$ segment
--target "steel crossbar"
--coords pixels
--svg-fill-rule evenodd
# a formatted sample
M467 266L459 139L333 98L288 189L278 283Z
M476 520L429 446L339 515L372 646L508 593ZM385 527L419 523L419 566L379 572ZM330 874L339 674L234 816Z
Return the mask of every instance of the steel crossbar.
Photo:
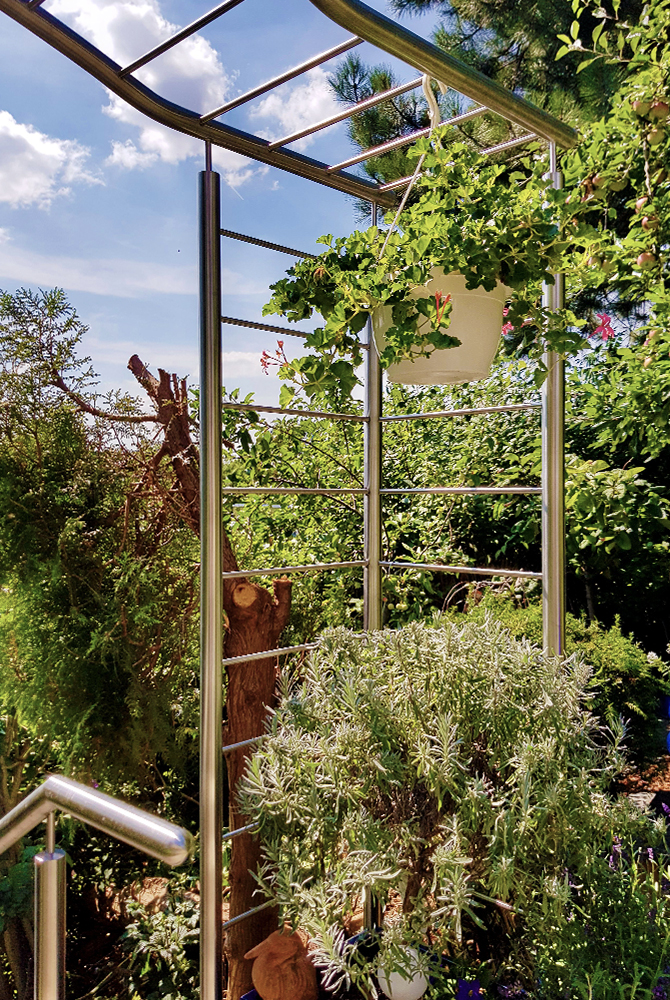
M455 566L440 564L413 563L398 561L382 561L379 565L385 568L412 569L425 571L470 574L492 576L504 576L508 577L542 579L542 573L532 571L482 568L467 566Z
M438 411L428 411L424 413L415 413L383 416L379 419L383 422L394 422L399 421L444 418L482 414L490 414L521 411L536 409L541 409L541 403L528 402L519 404L511 404L488 407L477 407Z
M542 494L542 487L535 487L513 486L509 487L434 487L403 489L380 489L380 495L412 495L427 494L466 495L504 495Z
M368 564L367 560L352 560L354 561L323 563L317 563L301 565L225 572L221 575L223 579L249 578L257 576L279 575L289 573L328 571L338 569L366 567Z
M287 254L293 256L305 258L317 258L316 254L293 249L291 248L258 238L249 236L225 229L220 230L222 236L264 248Z
M225 401L221 404L224 409L231 409L240 411L263 412L311 418L331 419L338 421L345 421L367 423L368 417L362 415L323 411L314 411L253 404L243 404Z
M328 61L362 43L363 39L358 37L353 37L310 59L259 86L255 87L240 96L212 111L200 116L200 122L206 123L262 95Z
M222 487L222 494L281 495L364 495L369 491L363 488L313 488L291 487L229 487Z
M220 321L225 324L238 326L244 328L256 329L262 331L303 338L309 336L309 332L293 330L269 324L226 316L221 316Z
M476 118L490 111L487 107L479 107L439 123L436 127L430 126L367 149L360 153L328 168L328 172L336 172L373 157L380 156L409 144L420 138L430 135L433 131L449 126L454 126Z
M273 900L269 900L264 903L245 912L223 923L222 928L224 931L228 928L272 906L276 905Z
M118 74L120 78L126 77L189 37L224 14L241 4L244 0L226 0L226 1L199 18L124 68L120 70Z
M422 78L420 77L409 82L376 94L358 102L339 113L276 141L271 142L269 148L274 149L290 144L302 138L313 135L318 131L322 130L378 105L410 91L421 85Z
M225 658L221 661L223 666L225 667L242 663L251 662L311 650L317 648L317 643L309 643L305 644L300 644L288 647L282 647L260 652L247 654L234 657Z

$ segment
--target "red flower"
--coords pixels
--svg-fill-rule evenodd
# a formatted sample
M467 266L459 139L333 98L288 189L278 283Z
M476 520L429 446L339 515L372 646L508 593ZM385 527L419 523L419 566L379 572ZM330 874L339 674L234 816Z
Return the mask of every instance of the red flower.
M599 325L596 327L591 335L593 337L600 336L603 341L607 341L615 336L614 330L612 329L611 322L611 317L604 313L602 314L596 314L596 316L600 321Z
M451 300L450 294L443 295L440 291L435 292L436 310L438 327L441 323L447 306Z

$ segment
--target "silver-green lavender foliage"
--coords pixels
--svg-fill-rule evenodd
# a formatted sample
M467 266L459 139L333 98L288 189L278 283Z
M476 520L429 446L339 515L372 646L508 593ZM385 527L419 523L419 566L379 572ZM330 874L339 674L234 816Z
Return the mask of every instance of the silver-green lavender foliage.
M534 947L524 914L545 912L552 927L567 910L570 874L588 870L611 847L613 834L659 840L660 831L627 805L612 799L606 791L622 762L614 737L605 733L583 704L590 669L576 658L560 661L509 635L498 622L459 625L443 620L432 626L415 623L403 629L359 636L340 628L326 632L297 680L288 681L269 736L252 760L242 791L245 809L258 820L268 863L260 880L266 892L277 900L285 917L313 934L331 981L368 982L369 969L344 942L341 923L366 888L385 899L392 888L404 897L403 910L387 921L383 945L386 967L401 960L400 944L430 943L456 957L487 956L499 971L514 954L513 967L532 972Z

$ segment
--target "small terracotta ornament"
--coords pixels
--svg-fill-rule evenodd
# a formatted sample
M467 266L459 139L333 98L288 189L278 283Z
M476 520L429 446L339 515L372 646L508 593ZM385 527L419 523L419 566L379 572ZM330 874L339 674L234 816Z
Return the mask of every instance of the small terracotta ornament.
M305 941L300 932L286 933L275 931L257 946L246 953L244 957L254 961L252 969L252 982L262 1000L317 1000L318 994L316 971L309 958Z

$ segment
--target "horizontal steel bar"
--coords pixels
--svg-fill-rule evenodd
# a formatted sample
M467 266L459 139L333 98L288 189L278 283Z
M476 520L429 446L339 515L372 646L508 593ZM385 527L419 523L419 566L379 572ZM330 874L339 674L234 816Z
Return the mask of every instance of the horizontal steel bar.
M433 125L386 142L375 147L371 147L360 153L328 168L329 173L338 171L372 157L377 156L409 144L422 137L427 136L434 130ZM480 107L439 123L435 129L456 125L487 113L489 109L485 107Z
M270 143L269 149L275 149L286 145L331 126L388 100L412 90L421 85L422 77L379 93L360 101L339 113L283 138Z
M379 190L384 193L391 192L405 186L414 179L415 175L408 175L406 176L392 181L380 186ZM417 176L423 176L422 172Z
M314 6L336 23L436 80L496 112L511 121L567 148L576 146L577 132L552 116L431 43L410 31L402 25L358 0L310 0Z
M221 575L223 579L241 578L248 578L256 576L274 575L284 573L307 572L315 572L349 568L364 567L368 565L367 560L359 560L357 561L339 562L278 567L272 568L230 572L225 572Z
M200 122L205 123L258 97L349 50L362 42L361 38L353 37L310 59L259 86L252 89L212 111L200 116Z
M317 648L317 643L310 643L280 648L233 657L225 658L222 661L223 666L234 665L240 663L256 661L282 655L286 655L298 652L307 651Z
M493 576L507 576L511 577L541 579L542 573L538 572L518 570L496 569L481 568L466 566L452 566L440 564L432 564L397 562L384 561L379 564L385 568L394 568L415 569L436 572L464 573Z
M466 415L485 414L520 411L531 409L541 409L541 403L525 403L521 404L513 404L489 407L480 407L418 413L384 416L380 418L382 422L439 418L447 418Z
M519 137L511 139L488 148L482 150L480 155L492 155L538 139L539 137L534 133L530 133Z
M299 257L316 259L317 255L312 253L297 250L254 237L249 236L225 229L220 230L222 236L290 255Z
M244 0L226 0L226 1L199 18L127 66L119 71L119 77L126 77L193 34L225 13L242 3Z
M270 734L262 734L262 735L232 744L223 747L223 754L225 755L256 743L263 740L267 739Z
M182 864L193 851L194 843L191 834L172 823L80 783L58 775L51 775L0 820L0 855L56 809L60 810L116 839L129 845L172 866Z
M434 494L467 495L478 495L533 494L541 494L541 487L530 487L512 486L510 487L443 487L400 489L381 489L380 494L391 495Z
M223 487L222 492L226 494L287 495L366 495L368 491L362 488L315 488L281 487Z
M319 418L359 422L363 423L368 422L368 418L364 416L354 414L332 413L325 411L313 411L252 404L242 404L227 402L222 403L223 408L233 409L243 411L264 412L300 416L310 418Z
M221 316L221 322L227 324L247 328L257 329L262 331L303 338L309 336L308 332L293 330L268 324L236 318L225 316Z
M272 901L267 901L267 902L249 910L223 923L222 928L224 930L242 921L255 914L272 906L277 905Z
M222 840L224 842L234 839L238 836L258 830L259 824L256 822L246 826L238 828L223 835Z

